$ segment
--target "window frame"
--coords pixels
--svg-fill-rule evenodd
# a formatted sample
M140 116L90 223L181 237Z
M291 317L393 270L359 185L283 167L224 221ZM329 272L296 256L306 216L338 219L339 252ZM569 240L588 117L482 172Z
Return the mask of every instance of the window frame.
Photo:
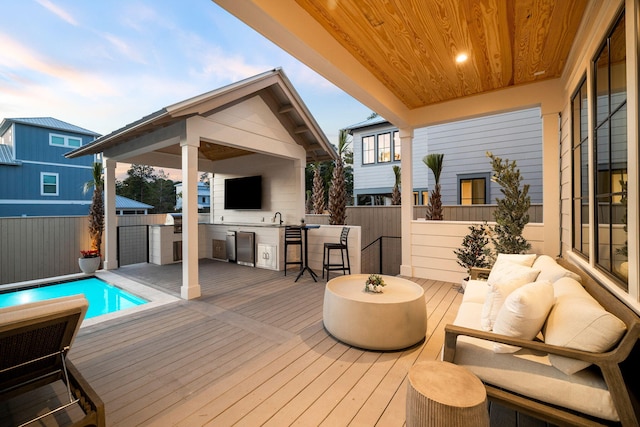
M620 62L612 59L612 43L620 24L624 27L622 33L626 35L625 11L623 10L617 16L591 61L591 66L593 78L591 83L593 96L591 100L592 112L592 125L591 130L593 137L591 147L592 163L591 172L592 184L589 189L592 195L591 213L594 221L590 224L590 237L592 242L593 265L613 280L625 292L629 292L629 281L616 271L616 266L614 229L619 225L614 219L617 204L613 202L614 198L623 194L612 192L611 181L614 173L623 170L628 174L628 140L627 117L628 92L627 77L626 73L624 74L624 91L614 91L612 80L615 71L612 65ZM598 94L602 87L598 85L600 72L605 68L597 64L602 58L606 53L606 92ZM614 151L615 140L624 134L625 159L614 158ZM625 132L617 134L614 130L619 130L620 124L616 125L617 114L625 110L623 124ZM624 100L621 102L612 95L624 93ZM607 183L602 183L603 178L607 179ZM628 60L625 53L624 62ZM602 104L603 99L607 104Z
M457 199L459 205L463 205L462 200L462 182L465 181L472 180L470 181L481 179L484 181L484 203L472 203L464 206L471 206L475 204L488 204L488 200L490 200L490 185L491 173L487 172L485 173L461 174L456 175L457 185ZM472 195L472 202L474 198Z
M66 135L53 133L49 133L49 145L54 147L67 148L77 148L81 147L83 142L81 137L70 136ZM59 144L53 143L53 138L62 138L64 144ZM71 144L70 141L78 141L78 144Z
M362 157L361 162L362 166L379 165L401 162L401 142L399 134L399 130L393 130L390 129L361 136L361 149ZM380 137L384 135L389 135L389 144L388 148L389 156L389 160L380 160ZM370 148L367 144L370 138L373 142ZM370 161L366 160L371 160L371 156L374 160Z
M365 165L376 164L376 139L375 135L367 135L362 137L362 164ZM371 143L367 143L365 150L365 138L367 141L371 139Z
M589 258L589 251L591 234L589 216L590 204L589 171L589 132L588 109L589 105L587 78L585 74L571 97L571 156L572 227L572 251L587 259ZM574 105L575 100L580 100L580 108L576 117ZM580 236L577 231L578 224L575 222L580 219ZM583 92L585 93L585 102L581 101ZM587 161L583 162L583 155L587 155ZM583 117L587 118L586 124L582 122ZM586 223L587 228L586 233L583 229ZM581 193L586 187L586 194ZM585 177L587 182L582 182ZM586 171L582 168L586 166Z
M40 172L40 196L50 196L52 197L59 196L59 174L50 172ZM45 192L45 186L53 185L49 183L45 183L45 177L55 177L55 192L53 193L49 192Z

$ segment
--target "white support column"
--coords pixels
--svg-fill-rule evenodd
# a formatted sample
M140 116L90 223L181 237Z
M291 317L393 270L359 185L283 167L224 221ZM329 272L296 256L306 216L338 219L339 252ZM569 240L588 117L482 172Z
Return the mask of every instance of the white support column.
M214 187L213 189L214 181L214 174L212 173L208 173L207 176L209 184L210 209L209 210L209 223L213 223L215 218L214 205L213 200L214 202Z
M561 185L560 178L560 155L559 112L553 112L545 113L543 110L542 117L542 124L543 136L542 140L543 172L543 219L544 225L543 229L544 254L554 257L561 255L560 240L560 189Z
M104 213L105 227L103 235L104 245L104 257L103 268L106 270L118 269L117 252L117 223L115 197L115 172L117 161L103 157L104 185L103 193L104 197Z
M401 213L402 259L400 269L400 275L412 277L413 275L411 238L413 215L413 193L412 152L413 128L401 128L399 131L401 142Z
M198 156L199 138L187 135L186 139L180 141L182 156L182 213L182 235L183 241L182 278L181 297L186 300L201 297L201 288L199 283L198 244L198 210L197 206L198 198Z

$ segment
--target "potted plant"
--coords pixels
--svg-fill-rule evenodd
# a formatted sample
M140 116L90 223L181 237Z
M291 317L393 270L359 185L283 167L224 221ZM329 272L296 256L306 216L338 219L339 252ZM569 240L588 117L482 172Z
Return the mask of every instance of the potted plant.
M366 279L364 291L374 293L382 293L382 289L386 284L381 276L376 274L372 274Z
M468 275L461 283L463 291L466 288L466 284L469 279L472 267L487 268L490 266L490 257L491 253L488 247L489 239L487 235L487 224L469 225L470 233L463 238L462 247L453 251L458 258L457 262L460 266L466 269Z
M99 251L95 250L81 250L81 256L78 261L81 271L86 274L91 274L95 272L99 267L101 261Z
M89 232L91 240L91 249L81 251L81 256L79 259L79 265L82 271L86 274L91 274L97 270L101 262L100 252L102 241L102 235L104 227L104 213L103 190L104 185L102 173L102 164L98 162L94 162L92 171L93 179L84 184L84 193L88 192L90 188L93 188L93 193L92 200L89 212Z
M528 196L529 184L521 185L522 177L515 161L504 160L487 151L486 155L492 161L493 174L491 180L502 186L500 190L504 197L502 199L496 198L497 208L494 212L494 216L496 224L492 229L491 241L494 246L496 254L500 253L511 254L525 254L532 246L522 235L525 226L529 221L530 196Z

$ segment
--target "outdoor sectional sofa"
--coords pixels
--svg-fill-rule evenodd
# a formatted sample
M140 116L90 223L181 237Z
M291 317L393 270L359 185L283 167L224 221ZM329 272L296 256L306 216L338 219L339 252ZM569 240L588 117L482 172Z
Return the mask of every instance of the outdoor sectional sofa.
M564 261L541 255L500 255L486 280L469 280L455 322L446 326L443 360L464 366L480 378L485 385L489 400L559 425L608 425L639 426L637 401L630 387L638 382L621 372L632 365L640 332L640 321L637 314L584 272Z

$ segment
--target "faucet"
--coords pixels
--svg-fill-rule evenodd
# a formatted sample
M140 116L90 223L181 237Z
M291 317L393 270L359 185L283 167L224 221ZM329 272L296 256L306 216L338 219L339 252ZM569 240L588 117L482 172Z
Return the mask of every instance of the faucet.
M280 215L279 225L282 225L283 221L282 218L282 214L280 212L276 212L274 216L274 222L275 220L278 215Z

